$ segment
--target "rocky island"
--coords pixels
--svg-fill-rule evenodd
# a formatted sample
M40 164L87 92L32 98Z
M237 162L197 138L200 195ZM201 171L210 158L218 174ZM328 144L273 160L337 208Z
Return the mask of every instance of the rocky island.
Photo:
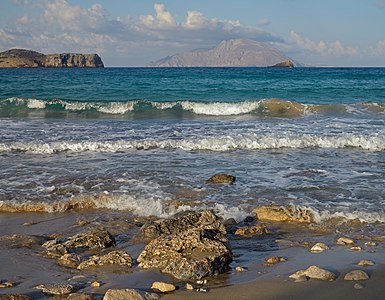
M0 68L37 68L41 67L50 68L89 68L104 67L103 61L98 54L84 54L72 53L50 54L46 55L35 51L23 49L12 49L0 53Z
M292 59L288 57L275 48L267 44L253 40L247 39L234 39L223 41L215 47L210 49L200 49L169 56L148 64L149 67L272 67L285 67L290 68L295 66Z

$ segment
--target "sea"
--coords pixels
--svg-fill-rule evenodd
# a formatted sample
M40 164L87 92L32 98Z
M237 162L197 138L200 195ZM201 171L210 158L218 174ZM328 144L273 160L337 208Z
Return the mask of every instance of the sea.
M385 68L108 68L86 69L0 69L0 212L43 212L48 213L95 210L123 211L132 216L154 216L164 218L186 210L211 209L225 219L234 218L237 222L252 214L253 209L262 205L292 206L300 210L312 210L319 224L335 217L372 224L385 224ZM212 184L206 180L218 172L236 176L234 184Z

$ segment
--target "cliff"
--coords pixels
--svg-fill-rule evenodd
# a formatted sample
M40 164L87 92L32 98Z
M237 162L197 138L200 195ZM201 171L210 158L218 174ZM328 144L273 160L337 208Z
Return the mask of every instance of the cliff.
M38 67L57 68L63 68L71 67L69 68L98 67L104 67L102 60L98 54L77 54L73 53L51 54L46 55L35 51L22 49L12 49L0 53L0 68L34 68Z
M275 48L264 43L253 40L245 39L235 39L231 40L223 41L214 48L201 50L195 50L167 57L151 63L147 66L156 67L249 67L253 66L258 67L264 67L271 66L290 60L290 59Z

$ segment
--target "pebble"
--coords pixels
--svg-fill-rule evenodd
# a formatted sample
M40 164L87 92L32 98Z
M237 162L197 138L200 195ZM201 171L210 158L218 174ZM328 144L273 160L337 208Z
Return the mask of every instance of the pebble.
M364 285L359 283L355 283L354 285L354 289L361 289L365 287Z
M206 293L207 291L207 289L203 288L199 288L195 291L200 292Z
M368 274L365 272L361 270L355 270L348 273L344 276L344 280L353 281L364 280L368 280L369 278Z
M360 263L359 261L357 265L360 266L372 266L376 264L374 262L369 260L364 259L360 261Z
M165 293L172 292L176 290L176 288L173 284L162 282L153 282L151 289L156 290L154 291L159 291L163 293Z
M247 271L247 269L243 267L238 266L234 269L238 272L243 272Z
M196 283L199 284L207 284L207 280L197 280Z
M356 251L362 251L362 248L359 246L354 246L350 248L351 250Z
M194 286L188 283L186 283L186 289L189 290L194 290Z
M11 282L9 281L5 281L0 283L0 288L11 288L15 285Z
M323 252L327 250L329 250L329 248L326 244L322 243L317 243L309 250L312 252Z
M97 281L93 281L91 284L92 287L100 287L101 285L101 283Z
M336 243L339 245L353 245L354 243L355 242L351 239L346 237L341 237L337 239Z
M266 265L269 266L282 262L285 262L286 260L285 258L278 256L271 256L273 257L269 257L264 260Z
M371 242L365 242L365 246L370 247L374 247L378 245L374 242L369 241Z

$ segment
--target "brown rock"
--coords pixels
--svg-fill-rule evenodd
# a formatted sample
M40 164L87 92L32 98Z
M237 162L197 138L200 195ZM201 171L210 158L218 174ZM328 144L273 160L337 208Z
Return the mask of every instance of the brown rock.
M311 247L310 251L313 252L317 253L318 252L323 252L327 250L329 250L329 248L326 244L322 243L317 243Z
M204 277L220 273L227 268L232 259L232 255L229 247L228 242L223 233L214 230L204 229L191 229L177 234L173 234L156 238L148 244L139 256L137 260L141 268L160 268L164 273L169 273L177 278L185 280L192 279L200 279Z
M285 258L278 256L271 256L273 257L269 257L264 260L266 265L270 266L281 262L285 262L286 260Z
M159 299L158 295L154 293L150 293L133 289L108 289L103 298L103 300L148 300Z
M360 266L373 266L376 264L372 261L368 260L364 259L365 260L361 260L360 263L359 261L357 265Z
M225 174L216 174L212 176L207 180L207 182L215 184L231 184L235 182L236 178L236 177L231 175Z
M94 267L98 267L106 265L115 265L122 266L130 268L132 265L132 259L130 255L126 252L121 250L116 250L118 251L113 251L101 256L96 255L91 257L91 258L79 264L78 269L86 269Z
M310 278L315 279L326 281L334 281L337 277L335 274L329 271L323 269L316 266L311 266L307 269L298 271L290 275L289 277L297 280L298 279L303 276L306 276Z
M351 239L346 237L341 237L337 239L336 244L341 245L353 245L354 243L355 242Z
M288 222L307 223L311 223L315 222L315 217L313 213L310 209L297 207L293 206L283 207L273 205L271 206L260 206L253 210L258 220L267 221Z
M344 280L350 281L354 281L367 280L369 279L369 277L367 273L361 270L355 270L348 273L344 276Z
M173 284L162 282L154 282L151 287L154 291L158 291L164 293L172 292L176 290L176 288Z
M186 212L179 216L171 218L164 220L147 222L142 226L141 230L143 234L147 237L155 237L164 236L172 234L179 233L185 231L189 229L209 229L216 230L224 234L226 233L226 229L224 225L220 222L218 218L211 210L205 210L201 211Z
M26 295L18 294L0 294L0 300L32 300L34 299Z
M81 248L89 248L93 249L98 248L105 248L115 246L115 241L111 234L105 230L94 230L89 232L78 234L67 239L63 244L66 248L70 249Z
M235 231L235 235L262 235L269 234L270 232L268 228L265 225L261 224L262 225L258 225L250 227L243 227L239 228Z
M78 266L81 262L81 257L78 255L74 253L66 253L59 258L57 262L59 265L71 268L77 268Z
M92 300L94 299L91 295L79 293L72 293L74 294L70 294L67 298L67 300Z

